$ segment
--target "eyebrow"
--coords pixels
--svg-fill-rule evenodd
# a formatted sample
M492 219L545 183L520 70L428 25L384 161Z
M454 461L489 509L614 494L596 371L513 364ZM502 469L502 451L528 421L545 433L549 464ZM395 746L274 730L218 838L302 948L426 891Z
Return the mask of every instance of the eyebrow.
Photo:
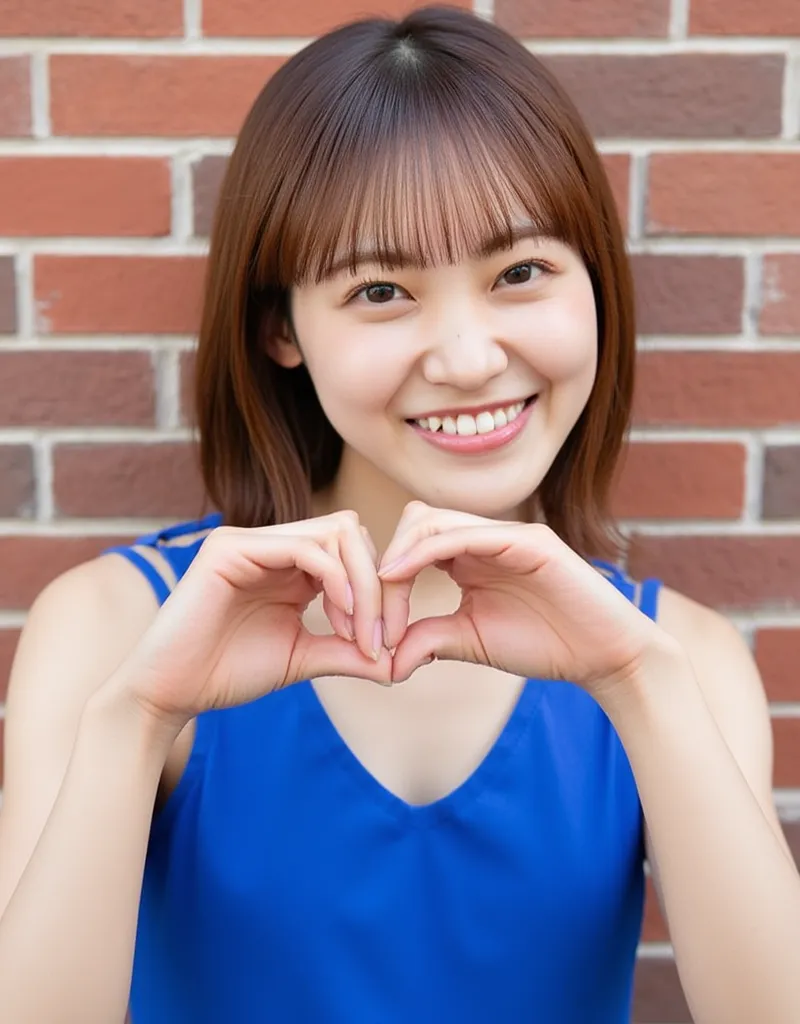
M354 270L365 264L375 264L391 269L422 266L418 255L400 250L388 250L381 252L374 250L362 250L338 258L329 265L326 276L334 277L344 270ZM477 249L469 254L474 257L486 258L497 252L509 249L520 241L530 238L539 239L548 237L541 227L532 224L528 224L489 237L483 241Z

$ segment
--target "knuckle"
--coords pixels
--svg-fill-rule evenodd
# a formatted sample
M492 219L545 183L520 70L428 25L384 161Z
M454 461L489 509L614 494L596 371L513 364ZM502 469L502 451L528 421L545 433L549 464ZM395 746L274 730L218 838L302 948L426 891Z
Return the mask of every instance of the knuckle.
M347 509L334 513L334 519L340 530L348 532L356 531L360 529L360 520L357 512L351 509Z

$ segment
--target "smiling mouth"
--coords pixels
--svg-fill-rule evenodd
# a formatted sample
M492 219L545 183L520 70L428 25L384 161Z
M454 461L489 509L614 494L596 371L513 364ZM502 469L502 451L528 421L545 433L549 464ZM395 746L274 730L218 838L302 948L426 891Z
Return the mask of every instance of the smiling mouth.
M474 413L461 413L453 415L435 416L407 420L407 422L426 433L450 436L470 437L478 435L487 435L506 427L515 421L534 400L538 396L534 395L525 400L502 406L488 408Z

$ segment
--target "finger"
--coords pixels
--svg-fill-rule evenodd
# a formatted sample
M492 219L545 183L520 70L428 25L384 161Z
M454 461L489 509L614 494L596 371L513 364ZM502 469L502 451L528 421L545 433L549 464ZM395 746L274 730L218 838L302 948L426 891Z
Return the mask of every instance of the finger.
M303 630L298 641L292 667L293 679L287 679L287 683L328 676L352 676L372 681L385 686L391 685L391 658L386 650L382 650L377 661L363 654L356 645L335 635L320 636L311 634Z
M337 635L351 643L355 640L353 629L352 617L344 612L329 600L327 593L323 598L323 610L327 618Z
M392 662L392 681L398 682L407 680L416 669L433 660L452 660L482 664L490 664L478 635L467 616L460 610L452 614L422 619L410 625L394 652Z
M346 569L341 560L325 550L312 538L287 535L268 535L252 530L223 529L210 536L205 542L192 568L211 563L215 572L233 586L250 589L263 585L265 572L298 569L320 583L324 592L332 603L346 612L348 603L348 582Z
M352 591L352 607L346 610L352 614L354 635L357 645L367 657L377 661L383 648L382 603L381 584L378 578L374 560L356 518L348 516L341 522L338 537L339 556L344 566Z
M425 538L436 534L461 528L483 526L496 526L497 522L468 514L450 510L432 509L419 502L412 502L401 518L392 540L381 559L380 568L386 568L398 561L412 548Z
M547 544L521 543L522 537L515 527L493 525L462 527L423 538L392 563L378 570L381 579L395 582L415 576L425 568L440 562L447 562L460 556L471 555L479 558L498 559L504 568L515 573L531 573L542 565L552 553Z
M384 626L384 643L389 650L393 650L400 642L405 634L408 625L410 613L410 598L415 579L393 582L384 582L382 586L382 615Z

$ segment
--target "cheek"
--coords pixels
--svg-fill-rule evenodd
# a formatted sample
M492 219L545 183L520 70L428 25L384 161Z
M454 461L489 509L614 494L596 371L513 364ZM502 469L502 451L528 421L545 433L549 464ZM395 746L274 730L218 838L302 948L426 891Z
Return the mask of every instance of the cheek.
M592 384L596 372L598 340L596 310L593 294L589 285L588 296L584 290L575 290L542 303L536 309L527 331L531 363L539 374L554 384L571 382Z

